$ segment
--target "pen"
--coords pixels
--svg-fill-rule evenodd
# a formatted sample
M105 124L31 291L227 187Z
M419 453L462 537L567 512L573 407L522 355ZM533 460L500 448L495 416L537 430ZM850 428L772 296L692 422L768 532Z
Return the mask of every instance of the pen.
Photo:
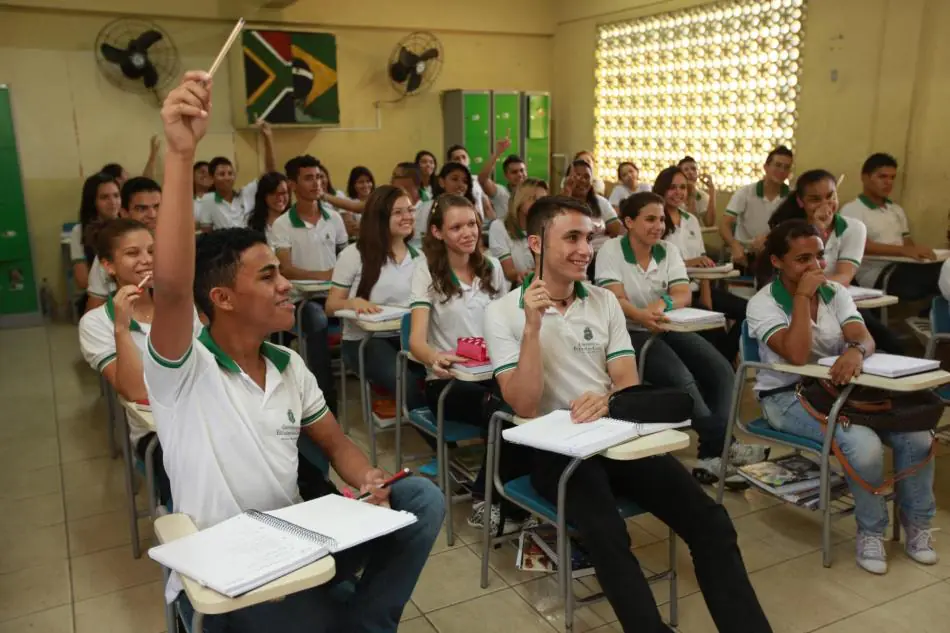
M411 475L412 471L408 468L404 468L388 479L381 484L377 489L384 489L401 480ZM372 496L372 492L366 492L357 498L358 501L364 501Z
M538 279L541 280L543 279L544 255L544 251L545 229L542 225L540 233L540 243L539 268Z

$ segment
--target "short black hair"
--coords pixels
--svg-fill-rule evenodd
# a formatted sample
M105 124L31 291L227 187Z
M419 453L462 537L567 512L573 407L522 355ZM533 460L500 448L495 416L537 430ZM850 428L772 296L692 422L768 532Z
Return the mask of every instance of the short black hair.
M199 310L207 316L210 322L214 317L214 306L209 294L214 287L233 286L242 254L250 248L258 244L267 244L265 234L246 228L227 228L200 235L196 243L195 275L193 289L195 303Z
M421 186L422 181L421 171L417 163L412 162L399 162L393 170L391 177L391 179L402 178L411 178L417 187Z
M567 196L545 196L535 201L528 211L526 221L526 228L528 235L540 235L543 228L547 228L553 219L559 215L572 212L579 213L587 217L592 217L592 213L589 207L584 203Z
M464 145L458 144L453 144L447 149L446 154L446 161L452 161L451 157L454 152L460 149L465 151L466 153L470 155L467 149Z
M213 177L218 167L224 165L229 166L233 168L233 164L228 158L221 156L215 156L208 164L209 174Z
M503 171L507 172L508 167L513 164L524 164L525 161L519 156L515 154L511 154L505 159L503 163Z
M161 193L161 187L157 182L150 178L142 176L138 176L129 179L124 183L121 189L121 207L128 211L131 199L135 194L143 192L156 192Z
M201 168L204 167L208 168L210 171L210 166L208 161L198 161L194 163L193 167L193 171L196 171Z
M590 163L582 159L576 159L571 162L571 167L582 167L587 169L593 173L593 169Z
M867 158L863 164L861 171L862 175L869 175L873 173L878 169L885 167L891 167L896 169L898 166L898 162L892 155L885 153L874 153Z
M643 191L634 194L622 201L619 208L621 220L629 218L634 220L646 205L653 203L665 206L664 198L658 194L651 191ZM679 173L678 167L674 169Z
M295 183L299 175L300 170L306 168L321 168L320 161L312 155L306 154L291 159L285 163L285 167L287 178Z
M624 161L619 163L617 169L617 176L618 180L620 179L622 170L625 166L631 166L639 175L639 167L635 163L628 161Z
M101 168L100 173L104 173L110 176L114 179L119 179L122 177L122 173L124 169L120 164L116 163L110 163L105 165Z
M697 163L697 161L691 156L688 155L684 157L677 163L677 167L683 167L681 166L687 163Z
M793 152L787 147L783 145L779 145L774 149L767 154L766 164L770 164L775 156L785 156L791 159L795 158L794 157Z

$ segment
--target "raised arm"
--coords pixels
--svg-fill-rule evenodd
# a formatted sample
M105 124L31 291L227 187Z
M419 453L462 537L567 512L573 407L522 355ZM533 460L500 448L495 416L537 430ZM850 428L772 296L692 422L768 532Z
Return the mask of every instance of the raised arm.
M543 280L535 278L523 294L525 321L514 365L495 366L495 375L504 399L520 417L530 418L539 416L539 406L544 387L543 366L540 338L542 319L544 312L553 305ZM513 349L518 343L510 335L508 324L492 322L486 318L486 329L489 333L489 344L494 347L491 351L492 357L506 353L502 350Z
M206 133L211 107L211 78L203 71L188 71L181 84L167 96L161 112L166 138L166 155L162 202L155 233L154 277L154 323L150 335L151 348L162 358L174 361L181 359L189 349L193 338L195 249L193 202L193 164L197 145Z
M142 173L143 176L154 180L156 179L156 169L158 154L161 147L161 142L158 135L153 135L150 140L150 149L147 161Z
M257 125L264 143L264 161L265 165L264 169L265 173L278 171L273 144L273 134L272 129L268 122L259 118Z
M703 219L703 226L716 226L716 220L717 211L716 202L716 189L710 174L705 174L700 177L700 181L706 186L708 197L708 204Z
M497 186L491 177L498 160L510 149L512 143L510 137L510 129L507 138L498 140L496 144L496 150L482 168L478 175L478 180L485 194L489 197L493 198L497 192Z

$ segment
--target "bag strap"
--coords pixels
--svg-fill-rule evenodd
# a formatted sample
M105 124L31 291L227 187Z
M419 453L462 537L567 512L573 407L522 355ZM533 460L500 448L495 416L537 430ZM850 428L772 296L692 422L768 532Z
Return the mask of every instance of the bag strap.
M898 472L892 477L887 479L879 486L872 486L855 471L840 448L837 441L833 439L832 444L832 451L844 469L848 477L857 483L862 489L875 495L880 495L889 492L897 482L912 476L921 470L935 457L936 449L936 441L932 438L929 455L920 462ZM812 406L804 396L800 388L796 394L805 411L818 421L823 431L827 433L828 416L821 413Z

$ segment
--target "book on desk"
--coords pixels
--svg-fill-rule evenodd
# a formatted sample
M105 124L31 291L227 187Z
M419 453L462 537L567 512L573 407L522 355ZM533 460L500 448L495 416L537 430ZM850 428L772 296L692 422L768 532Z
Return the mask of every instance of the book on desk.
M358 313L354 310L345 309L337 311L334 316L341 318L362 321L370 323L376 323L399 320L405 315L411 313L409 308L389 306L378 306L381 312L371 313Z
M898 378L923 373L940 369L940 361L882 353L875 353L865 358L862 368L863 373L890 378ZM839 356L820 358L817 364L827 367L833 366Z

